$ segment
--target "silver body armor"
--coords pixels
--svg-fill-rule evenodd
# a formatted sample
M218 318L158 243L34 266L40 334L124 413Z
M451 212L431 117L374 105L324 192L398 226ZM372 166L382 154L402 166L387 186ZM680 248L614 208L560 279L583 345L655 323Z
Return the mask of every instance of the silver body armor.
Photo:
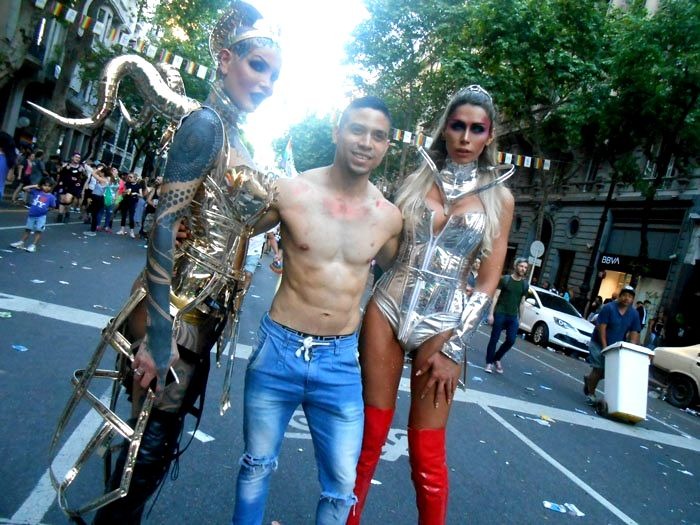
M374 300L387 318L404 350L408 352L414 351L429 338L439 333L460 328L462 315L471 299L466 292L466 281L473 260L478 254L485 227L485 215L480 212L450 216L440 232L433 232L433 219L435 212L423 205L417 212L413 225L405 223L398 255L392 267L382 277L375 287ZM452 359L461 364L463 357L460 343L457 349L444 352Z

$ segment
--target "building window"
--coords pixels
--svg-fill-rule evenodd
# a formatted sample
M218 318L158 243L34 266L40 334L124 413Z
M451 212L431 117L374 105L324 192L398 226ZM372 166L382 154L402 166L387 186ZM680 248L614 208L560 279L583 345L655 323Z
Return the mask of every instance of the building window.
M575 237L578 233L580 229L580 221L577 217L573 217L569 220L568 227L568 236L571 237Z

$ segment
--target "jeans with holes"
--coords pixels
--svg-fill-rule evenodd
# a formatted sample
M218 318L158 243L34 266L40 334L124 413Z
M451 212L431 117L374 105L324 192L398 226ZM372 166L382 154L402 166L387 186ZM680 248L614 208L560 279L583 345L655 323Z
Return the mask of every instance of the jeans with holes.
M244 430L245 450L241 459L236 488L236 500L232 524L237 525L256 525L262 523L272 473L277 467L278 458L286 427L299 404L303 409L313 442L321 486L315 521L316 525L344 524L351 508L357 500L353 493L356 465L361 448L364 414L360 371L357 355L357 334L333 338L306 338L302 335L275 322L265 314L258 332L259 342L248 363L244 394Z
M519 320L517 315L511 315L499 313L494 313L494 322L492 326L490 339L487 348L486 363L491 364L496 361L500 361L516 341L519 324ZM495 350L501 333L504 329L506 332L506 336L505 340L497 351Z

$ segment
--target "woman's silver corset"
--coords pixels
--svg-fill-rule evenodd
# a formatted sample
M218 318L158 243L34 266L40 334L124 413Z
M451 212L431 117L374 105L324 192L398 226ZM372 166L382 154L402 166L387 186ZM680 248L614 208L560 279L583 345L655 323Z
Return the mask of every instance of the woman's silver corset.
M468 300L466 293L466 279L474 253L479 248L485 228L485 215L479 211L450 216L440 232L433 233L433 219L435 212L424 206L417 216L414 224L405 223L402 241L394 265L378 282L377 287L394 300L399 309L399 324L397 330L397 338L404 343L413 329L422 319L436 313L454 313L458 319Z
M171 288L171 305L181 312L185 320L193 315L197 318L212 311L225 308L231 297L232 285L244 277L242 269L252 226L260 216L266 212L272 199L272 176L265 175L252 168L253 164L235 129L230 135L214 169L206 177L196 193L190 206L189 223L191 234L176 251Z

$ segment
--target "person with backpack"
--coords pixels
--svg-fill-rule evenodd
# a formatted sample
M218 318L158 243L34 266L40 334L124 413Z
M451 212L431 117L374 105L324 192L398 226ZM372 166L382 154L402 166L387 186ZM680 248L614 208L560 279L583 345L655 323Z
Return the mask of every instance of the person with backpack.
M512 273L501 278L493 299L490 312L487 320L492 326L491 335L487 348L485 372L493 374L494 368L497 373L503 373L501 360L513 345L517 337L520 307L529 290L527 275L529 265L525 258L516 258ZM502 330L506 330L506 339L496 352L496 347Z

